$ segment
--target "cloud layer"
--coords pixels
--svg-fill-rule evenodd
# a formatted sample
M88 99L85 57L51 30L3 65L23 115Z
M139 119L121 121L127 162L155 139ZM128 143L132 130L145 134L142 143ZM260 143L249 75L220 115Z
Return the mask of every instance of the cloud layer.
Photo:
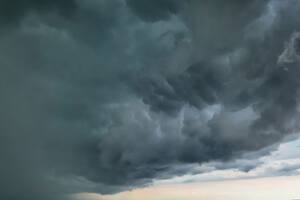
M148 184L154 179L168 178L189 172L191 164L200 164L212 161L227 162L241 157L247 152L257 151L280 142L287 136L298 131L300 74L299 61L299 21L297 15L300 5L299 1L242 1L232 0L224 2L216 1L172 1L166 0L144 1L131 0L39 1L5 1L0 1L0 11L4 13L0 23L1 105L1 126L0 145L1 165L0 197L4 199L54 199L58 195L70 192L93 192L110 193Z

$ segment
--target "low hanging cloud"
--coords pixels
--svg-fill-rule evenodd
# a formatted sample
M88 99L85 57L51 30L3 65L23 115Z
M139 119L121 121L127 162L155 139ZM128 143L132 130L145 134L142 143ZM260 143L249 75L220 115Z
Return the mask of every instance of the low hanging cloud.
M71 192L88 192L111 193L149 184L152 180L170 178L192 171L191 165L215 161L222 163L233 161L249 152L254 152L279 143L289 135L299 131L299 79L298 40L299 20L296 14L300 6L299 1L243 1L231 0L227 2L213 1L171 1L167 0L141 1L129 0L33 1L0 1L1 20L0 32L1 122L0 148L1 166L0 197L4 199L54 199Z
M7 25L17 23L30 12L58 12L61 14L66 16L70 12L75 9L75 1L73 0L56 1L46 0L28 0L30 1L22 0L4 0L0 1L0 10L2 14L2 16L0 22L3 25Z
M175 15L180 12L180 11L187 2L186 1L172 0L156 0L149 2L151 1L144 0L140 1L136 0L127 0L127 5L131 8L134 13L138 15L141 19L151 22L164 19L162 20L168 19L171 15Z

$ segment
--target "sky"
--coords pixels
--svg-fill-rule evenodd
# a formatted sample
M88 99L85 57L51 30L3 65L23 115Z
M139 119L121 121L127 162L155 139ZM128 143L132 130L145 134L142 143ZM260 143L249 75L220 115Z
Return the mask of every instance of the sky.
M249 200L254 200L258 199L263 200L267 200L298 199L300 194L299 189L300 176L294 176L296 177L264 178L253 180L226 181L222 182L214 182L197 184L173 185L161 187L156 187L126 192L117 195L109 196L102 196L94 194L83 194L75 196L77 199L92 200L141 200L139 199L148 200L180 200L184 199L195 200L207 199L214 200L238 200L242 199Z
M96 198L122 198L132 200L141 196L163 200L191 200L206 195L213 200L224 197L228 199L240 198L239 190L244 199L272 198L267 191L275 191L276 197L300 198L294 186L299 179L300 113L300 37L299 0L74 0L0 0L0 151L0 199L19 200L72 200L77 197L84 199L91 195ZM277 189L283 180L286 189ZM262 191L266 185L271 188Z

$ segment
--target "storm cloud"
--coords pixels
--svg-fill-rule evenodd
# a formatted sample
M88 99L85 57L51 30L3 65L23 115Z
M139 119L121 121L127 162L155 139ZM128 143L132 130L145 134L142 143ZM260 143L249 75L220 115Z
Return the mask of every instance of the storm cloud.
M169 178L193 172L190 166L215 161L223 168L250 152L255 152L279 143L299 130L299 73L299 33L300 29L298 13L300 6L298 1L233 0L221 2L216 0L182 1L159 0L151 1L124 0L12 1L0 0L0 64L1 117L0 151L1 163L0 199L45 199L53 200L72 192L88 192L111 193L147 185L153 180Z
M4 25L7 24L16 23L20 20L30 12L58 12L61 14L66 15L70 13L75 7L75 2L72 0L57 1L43 0L31 0L27 1L23 0L2 0L0 3L1 18L0 23L1 21Z

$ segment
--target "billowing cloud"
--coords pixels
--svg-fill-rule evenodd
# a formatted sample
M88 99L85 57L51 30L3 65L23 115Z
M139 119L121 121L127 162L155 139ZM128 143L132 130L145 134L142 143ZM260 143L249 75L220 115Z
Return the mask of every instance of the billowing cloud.
M0 30L1 123L1 165L0 197L4 199L53 199L58 195L70 192L93 192L110 193L148 184L154 179L167 178L184 174L193 169L192 165L215 161L225 165L241 157L246 153L260 150L279 143L287 136L299 130L299 73L298 48L297 33L300 27L297 15L298 1L281 2L275 1L183 1L88 0L78 1L0 1L2 14ZM246 171L256 166L240 165Z
M22 0L1 0L0 3L0 10L2 14L2 16L0 22L6 24L15 23L22 19L29 12L58 12L61 14L66 16L68 14L75 8L75 2L72 0L57 1L45 0L28 0L30 1Z
M280 176L290 176L299 175L300 171L300 158L299 160L300 150L299 145L300 139L289 142L283 143L277 147L274 146L255 152L248 153L239 158L234 161L226 162L215 162L215 161L202 164L201 166L197 165L190 166L189 173L182 176L179 176L168 179L162 180L155 180L153 185L165 185L176 184L193 183L211 181L237 180L246 179L252 179L265 177Z
M132 10L134 12L145 21L154 21L168 19L171 15L175 15L181 10L183 5L187 2L183 1L175 0L158 0L150 1L144 0L140 1L136 0L127 0L126 2Z

